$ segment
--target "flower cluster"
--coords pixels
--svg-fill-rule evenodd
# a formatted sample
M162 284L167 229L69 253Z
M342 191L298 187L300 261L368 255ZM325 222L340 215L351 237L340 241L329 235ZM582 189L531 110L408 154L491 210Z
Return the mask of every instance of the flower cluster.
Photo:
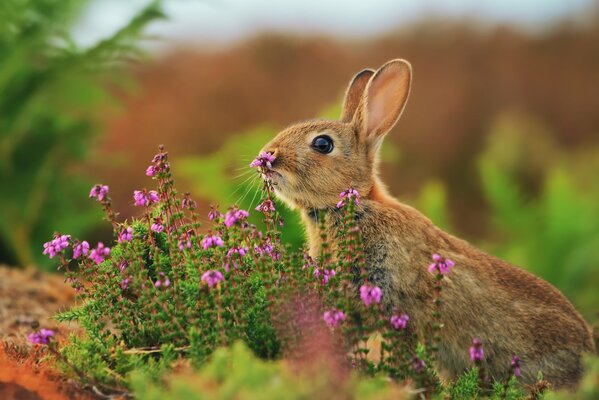
M206 250L212 247L220 247L224 246L224 242L220 236L214 235L208 234L210 235L206 235L202 241L202 246L204 250Z
M337 208L341 208L345 205L347 201L351 201L353 199L354 202L357 206L359 203L359 195L358 191L352 188L349 189L340 193L339 198L340 196L340 201L338 202L336 206Z
M239 222L243 223L249 216L248 212L244 210L236 208L233 208L226 213L225 218L225 226L230 227Z
M90 246L88 242L86 241L82 241L74 245L73 250L73 259L77 259L83 255L83 256L87 256L89 252Z
M521 368L520 361L521 363L520 357L516 355L516 356L513 357L511 361L511 367L513 375L517 377L521 377Z
M367 307L374 303L378 304L381 300L382 295L382 291L380 287L376 286L372 286L367 284L365 284L360 287L360 297L364 303Z
M100 202L104 201L108 197L109 187L105 185L95 184L90 191L89 196L91 198L95 198Z
M323 318L325 322L329 327L333 328L339 325L341 322L346 320L346 316L344 312L336 309L332 309L334 310L325 311L323 315Z
M432 254L432 258L434 262L429 265L428 270L430 273L434 273L438 274L442 276L446 275L450 273L455 264L451 259L441 257L439 254Z
M134 191L134 206L148 206L159 201L159 197L157 192L153 190L148 191L144 189L143 191L138 190Z
M30 334L28 336L29 343L30 342L34 344L40 344L45 345L49 344L51 338L55 336L55 332L52 330L43 328L38 331Z
M118 235L118 242L121 243L131 241L133 236L133 231L132 227L127 227L120 231Z
M409 320L409 316L404 313L400 315L392 315L390 319L390 322L393 327L397 330L405 330L407 326Z
M224 282L224 276L220 271L216 270L209 270L202 274L201 279L202 282L208 285L209 288L212 288L220 282Z
M323 269L315 268L314 271L314 277L318 279L321 278L321 282L324 286L328 284L330 279L336 275L336 271L333 269Z
M49 256L49 258L54 258L57 254L61 252L65 249L70 245L70 239L71 239L70 235L59 235L57 234L53 240L49 242L44 243L43 248L44 246L43 254Z
M265 167L269 169L272 168L272 164L275 160L275 156L272 154L268 152L262 152L248 165L252 168L263 168Z
M91 253L89 257L97 264L101 264L110 253L110 248L105 246L102 242L99 242L96 248L92 249Z

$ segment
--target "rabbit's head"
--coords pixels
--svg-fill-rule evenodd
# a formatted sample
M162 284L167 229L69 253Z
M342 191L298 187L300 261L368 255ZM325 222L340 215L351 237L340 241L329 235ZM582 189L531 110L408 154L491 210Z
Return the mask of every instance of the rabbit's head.
M291 207L321 209L333 206L338 202L339 193L352 186L363 196L368 196L378 182L377 171L378 151L384 136L395 124L401 115L410 91L411 77L411 65L403 60L397 59L386 63L376 71L368 69L359 72L351 81L345 95L340 121L316 120L294 124L281 132L262 149L276 157L268 173L274 184L276 194Z

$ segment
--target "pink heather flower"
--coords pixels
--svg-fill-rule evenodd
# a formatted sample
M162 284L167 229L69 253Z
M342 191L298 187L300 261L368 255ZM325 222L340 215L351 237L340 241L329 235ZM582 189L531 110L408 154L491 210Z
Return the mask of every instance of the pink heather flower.
M53 330L45 329L41 328L40 331L32 333L28 335L28 339L31 343L36 344L40 344L47 345L50 341L51 338L54 337L55 333Z
M516 355L517 356L514 356L511 362L511 366L514 376L519 377L521 377L521 370L520 361L520 357Z
M71 237L70 235L56 235L52 241L44 243L43 248L43 254L48 255L52 259L59 253L69 246L69 242Z
M73 248L73 259L77 259L81 256L83 255L87 256L89 252L90 246L88 242L87 241L83 241L81 242L76 244Z
M409 320L409 316L407 314L403 313L400 315L395 315L391 316L390 321L393 327L397 330L402 330L406 329Z
M183 233L179 239L178 242L178 246L180 251L184 251L185 248L191 249L192 245L192 241L191 239L193 235L194 234L192 230Z
M311 267L316 268L317 268L317 263L308 253L304 253L304 259L305 261L303 267L302 265L302 269L306 269Z
M319 268L315 268L314 271L314 275L317 279L321 277L322 277L321 283L324 285L327 285L331 277L333 277L336 275L336 271L333 269L323 269L322 272Z
M369 306L373 303L380 303L382 295L382 291L380 287L367 285L362 285L360 288L360 296L365 305Z
M191 210L193 210L197 208L197 202L192 199L191 200L190 193L185 193L185 194L182 200L182 207Z
M126 260L122 260L119 264L118 266L121 273L123 273L128 266L128 262Z
M273 154L266 152L262 152L248 165L252 168L259 168L261 167L272 168L272 164L275 160L275 156Z
M156 170L154 165L150 165L146 170L145 174L149 177L153 177L156 173Z
M482 343L479 339L474 338L472 344L472 345L469 350L470 352L470 358L472 362L477 363L483 360L484 356L484 351Z
M220 247L224 246L224 242L223 242L222 238L216 235L206 235L202 242L202 247L206 250L212 247Z
M160 233L164 230L164 226L160 223L159 222L155 222L151 225L151 229L153 232Z
M105 185L95 184L91 189L89 195L90 198L94 198L98 199L96 200L101 202L102 201L106 198L109 191L109 187Z
M452 268L456 264L450 259L441 257L439 254L432 254L432 258L434 262L428 266L428 271L431 273L435 273L441 275L446 275L450 273Z
M222 273L220 271L216 270L209 270L204 273L201 278L201 281L205 283L211 288L218 284L218 282L224 282L224 277Z
M249 215L250 214L246 211L241 209L233 209L228 211L225 217L225 224L228 228L232 226L239 221L243 222Z
M211 205L211 210L208 215L210 221L212 221L216 219L223 218L223 214L219 212L216 206Z
M132 227L126 227L128 228L122 230L118 235L118 242L120 243L130 241L132 240L132 235L133 231Z
M239 254L240 257L244 257L247 253L249 248L240 246L239 247L235 246L236 247L232 247L227 253L227 257L230 258L235 254Z
M358 191L352 188L348 189L348 190L341 192L339 196L341 200L337 203L336 207L338 208L342 208L346 203L346 201L353 199L355 204L358 205L359 203L359 195Z
M153 190L149 191L145 190L142 191L138 190L134 191L134 206L148 206L159 201L159 196L157 192Z
M426 367L426 363L421 359L417 357L414 357L412 360L412 367L415 372L419 373L423 372Z
M323 318L325 322L329 327L333 328L339 325L341 322L346 320L346 316L345 316L344 312L334 309L329 311L324 312L323 317Z
M271 200L267 199L260 204L255 208L255 210L266 214L266 213L270 212L275 211L274 203Z
M272 259L277 260L280 258L280 254L278 252L274 251L274 247L269 237L267 240L259 246L257 245L254 246L254 253L258 255L267 255L271 257Z
M130 276L122 280L120 286L122 290L125 290L129 288L129 284L130 284L132 280L132 276L131 278Z
M109 247L105 247L103 243L102 242L98 242L97 246L94 250L93 248L89 257L99 265L100 264L101 264L110 253L110 249Z

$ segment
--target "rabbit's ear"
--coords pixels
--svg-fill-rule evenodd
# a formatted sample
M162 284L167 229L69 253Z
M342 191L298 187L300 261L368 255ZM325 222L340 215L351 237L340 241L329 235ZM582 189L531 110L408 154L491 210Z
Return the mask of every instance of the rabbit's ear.
M412 71L411 66L407 61L400 59L396 59L385 63L374 75L369 81L365 91L363 101L361 105L360 115L356 115L357 119L357 123L361 125L361 129L365 140L382 138L396 123L400 116L404 108L410 92Z
M362 100L364 91L370 79L375 72L370 69L364 69L353 77L346 91L343 103L341 118L341 122L351 122L359 105Z

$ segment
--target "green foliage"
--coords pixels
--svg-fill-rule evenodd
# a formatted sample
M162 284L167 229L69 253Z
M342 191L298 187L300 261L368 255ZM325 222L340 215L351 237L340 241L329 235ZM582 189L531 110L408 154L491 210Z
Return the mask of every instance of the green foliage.
M170 376L166 386L159 384L149 376L136 372L131 379L133 392L136 398L147 400L202 399L285 399L342 398L351 399L394 399L403 398L405 390L381 378L365 379L354 376L345 377L341 380L335 378L325 366L314 373L294 371L286 362L268 362L257 358L240 341L229 348L218 349L213 355L211 361L196 373L190 371L176 373Z
M535 134L535 124L521 117L507 116L497 124L489 139L489 146L478 162L484 193L491 207L491 223L498 236L491 242L484 245L493 253L518 265L522 265L555 285L582 310L589 316L596 311L599 294L596 289L599 284L599 225L599 183L591 178L599 173L599 164L591 162L592 158L583 165L571 161L577 157L576 153L568 155L560 153L542 132ZM535 190L527 181L526 176L539 175L528 180L543 182L541 187ZM547 155L552 155L551 163L546 160Z
M100 105L107 105L114 98L107 89L109 83L121 83L117 66L138 53L135 45L145 25L162 15L156 2L146 7L118 32L88 48L79 48L72 40L69 30L76 18L87 4L88 0L3 0L0 5L0 109L0 186L4 189L0 201L0 261L23 266L49 264L40 254L41 243L56 229L82 233L96 223L99 215L87 206L85 189L90 186L89 182L79 177L75 162L85 157L93 136L98 127Z

